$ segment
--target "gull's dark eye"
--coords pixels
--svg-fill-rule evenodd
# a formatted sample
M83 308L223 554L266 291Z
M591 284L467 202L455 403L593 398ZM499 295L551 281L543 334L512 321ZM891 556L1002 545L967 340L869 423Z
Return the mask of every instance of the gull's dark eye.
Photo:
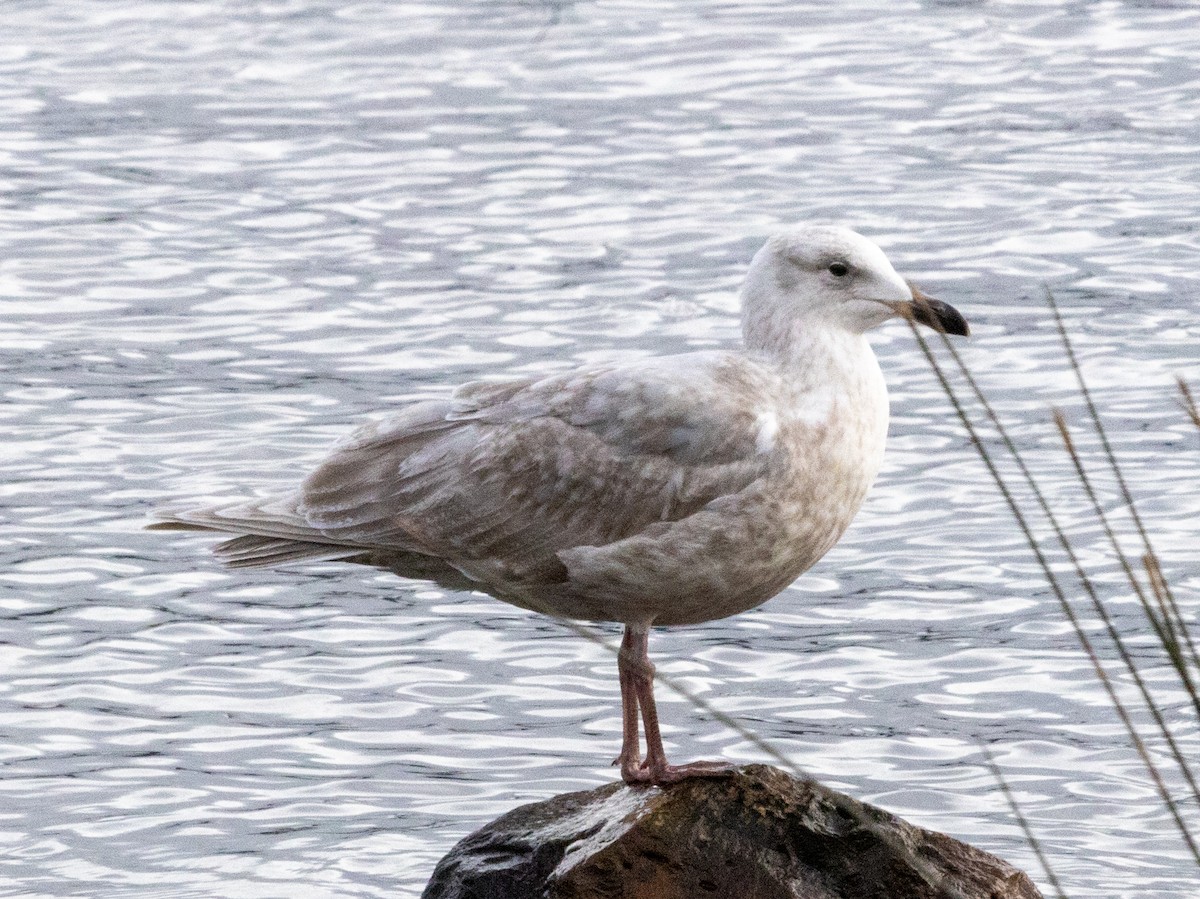
M832 274L838 277L842 277L848 274L850 270L849 266L843 262L833 262L828 267L828 271Z

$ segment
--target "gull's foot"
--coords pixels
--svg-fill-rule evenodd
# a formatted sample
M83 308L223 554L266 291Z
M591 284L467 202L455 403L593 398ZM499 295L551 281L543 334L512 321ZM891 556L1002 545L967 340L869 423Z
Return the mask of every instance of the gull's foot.
M738 768L732 763L713 761L698 761L679 765L661 764L652 766L648 761L637 767L622 765L621 773L625 784L638 784L663 786L673 784L691 778L703 777L707 778L729 776Z

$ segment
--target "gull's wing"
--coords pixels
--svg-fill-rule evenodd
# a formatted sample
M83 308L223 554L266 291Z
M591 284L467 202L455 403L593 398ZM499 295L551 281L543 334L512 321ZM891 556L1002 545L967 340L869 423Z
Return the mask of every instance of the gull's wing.
M682 520L717 499L739 493L763 475L769 462L770 400L775 393L774 375L743 357L720 353L697 353L593 370L536 381L467 384L448 401L420 404L392 419L370 425L342 444L306 479L294 501L295 515L310 536L273 532L269 535L374 550L416 552L439 558L483 582L545 583L566 577L558 552L575 547L604 545L639 533L653 523Z

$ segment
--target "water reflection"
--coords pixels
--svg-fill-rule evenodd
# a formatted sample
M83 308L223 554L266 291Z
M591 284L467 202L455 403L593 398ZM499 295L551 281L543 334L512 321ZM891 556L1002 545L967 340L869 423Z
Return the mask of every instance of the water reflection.
M114 6L9 4L0 63L0 146L6 207L0 222L0 339L6 440L0 451L0 609L6 621L0 706L6 890L140 896L169 882L171 896L412 895L454 839L514 804L610 780L620 729L612 658L553 624L487 600L340 568L231 574L209 564L203 539L141 533L144 511L165 499L269 490L294 480L305 463L358 418L485 373L531 374L591 361L719 345L736 335L734 292L764 232L798 218L843 220L878 238L902 270L969 313L977 334L964 351L1108 589L1119 583L1057 445L1047 407L1082 413L1040 292L1053 286L1176 584L1194 610L1200 556L1193 535L1196 434L1170 396L1177 372L1200 382L1195 254L1200 194L1193 93L1200 18L1189 4L926 3L922 4L336 4L304 3ZM889 462L858 523L820 568L757 613L655 637L661 668L748 724L830 784L1035 867L974 746L989 740L1073 896L1180 896L1195 878L1042 579L905 330L897 325L876 339L895 404ZM663 692L666 738L676 755L758 760L756 749ZM1177 737L1194 756L1200 735L1181 723Z

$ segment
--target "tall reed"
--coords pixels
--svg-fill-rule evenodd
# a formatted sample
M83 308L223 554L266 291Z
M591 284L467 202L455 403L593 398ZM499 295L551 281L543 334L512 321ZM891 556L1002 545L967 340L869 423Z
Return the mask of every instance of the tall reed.
M1071 425L1060 409L1051 414L1080 486L1116 560L1143 613L1145 626L1123 634L1114 622L1102 598L1093 575L1089 575L1056 513L1016 444L953 343L943 333L940 338L977 410L972 415L922 333L913 325L913 333L1031 549L1052 592L1078 640L1157 793L1198 868L1200 864L1195 822L1189 823L1182 808L1200 809L1200 788L1197 783L1197 763L1181 749L1161 703L1148 686L1145 670L1161 661L1173 671L1200 725L1200 661L1192 628L1168 580L1082 370L1053 294L1047 289L1046 296L1065 355L1087 413L1087 426L1096 434L1100 447L1100 463L1115 481L1132 525L1138 549L1127 549L1095 489L1091 469L1078 448ZM1092 637L1088 611L1099 621L1120 663L1116 669L1131 680L1152 725L1120 698L1114 684L1113 661L1103 662ZM1002 773L985 747L984 756L1059 895L1062 889L1024 816L1016 806ZM1051 563L1050 552L1036 536L1035 521L1048 525L1062 558L1069 562L1077 583L1066 583ZM1018 477L1004 472L994 447L981 436L975 420L980 416L990 423ZM1153 633L1162 656L1140 660L1128 648L1129 639ZM1187 383L1181 378L1178 385L1185 413L1200 429L1200 414ZM1077 610L1078 598L1076 585L1086 599L1084 612ZM1164 747L1169 761L1161 760Z

